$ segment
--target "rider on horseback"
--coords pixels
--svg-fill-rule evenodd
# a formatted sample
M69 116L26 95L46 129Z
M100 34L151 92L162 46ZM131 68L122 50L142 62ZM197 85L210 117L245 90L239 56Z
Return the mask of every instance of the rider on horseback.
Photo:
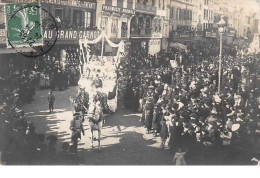
M82 114L88 113L87 112L87 111L89 107L89 94L85 91L85 87L80 87L79 93L78 94L75 99L74 104L75 102L75 111L78 112L82 112Z

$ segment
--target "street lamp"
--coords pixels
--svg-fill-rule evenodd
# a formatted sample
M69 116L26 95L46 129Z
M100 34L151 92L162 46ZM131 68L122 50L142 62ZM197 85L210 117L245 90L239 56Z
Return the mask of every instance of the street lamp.
M221 19L217 24L219 28L218 31L219 29L220 39L220 47L219 62L219 66L218 81L218 94L220 94L221 86L221 79L222 63L222 43L223 39L224 27L226 24L225 19L224 21L224 17L222 14Z

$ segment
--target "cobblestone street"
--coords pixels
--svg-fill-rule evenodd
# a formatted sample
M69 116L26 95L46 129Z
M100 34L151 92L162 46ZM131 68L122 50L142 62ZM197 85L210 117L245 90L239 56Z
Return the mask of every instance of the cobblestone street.
M119 108L116 113L109 115L105 115L106 122L102 132L101 145L102 147L100 152L97 148L97 141L94 142L94 147L92 150L88 131L87 130L87 121L84 122L85 135L79 143L78 152L79 156L85 160L83 164L90 165L168 165L172 163L172 156L169 150L161 149L160 146L160 139L158 136L155 140L151 134L146 134L145 129L139 120L140 120L141 114L132 112L123 108ZM56 147L57 151L61 151L61 146L63 142L70 142L71 132L69 128L72 117L73 108L70 99L76 95L78 89L77 85L64 91L53 91L56 98L54 106L54 113L49 114L47 97L48 93L48 90L37 90L32 103L24 106L27 120L34 122L38 132L46 133L46 137L52 134L58 135L58 142Z

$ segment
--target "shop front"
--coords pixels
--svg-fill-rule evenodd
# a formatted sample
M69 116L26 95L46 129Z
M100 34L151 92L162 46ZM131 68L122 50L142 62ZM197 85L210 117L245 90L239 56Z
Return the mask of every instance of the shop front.
M150 55L154 55L160 52L161 50L162 44L161 46L162 42L162 33L157 32L153 32L150 41L149 39L148 54Z

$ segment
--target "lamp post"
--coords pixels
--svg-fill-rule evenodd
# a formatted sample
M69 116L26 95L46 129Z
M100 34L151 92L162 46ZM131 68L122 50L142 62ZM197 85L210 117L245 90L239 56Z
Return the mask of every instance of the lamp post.
M221 90L221 75L222 71L221 73L222 69L222 45L223 37L224 27L226 23L224 19L224 17L222 14L221 19L217 24L219 28L218 31L219 29L220 39L220 49L219 60L219 64L218 79L218 94L220 94Z

